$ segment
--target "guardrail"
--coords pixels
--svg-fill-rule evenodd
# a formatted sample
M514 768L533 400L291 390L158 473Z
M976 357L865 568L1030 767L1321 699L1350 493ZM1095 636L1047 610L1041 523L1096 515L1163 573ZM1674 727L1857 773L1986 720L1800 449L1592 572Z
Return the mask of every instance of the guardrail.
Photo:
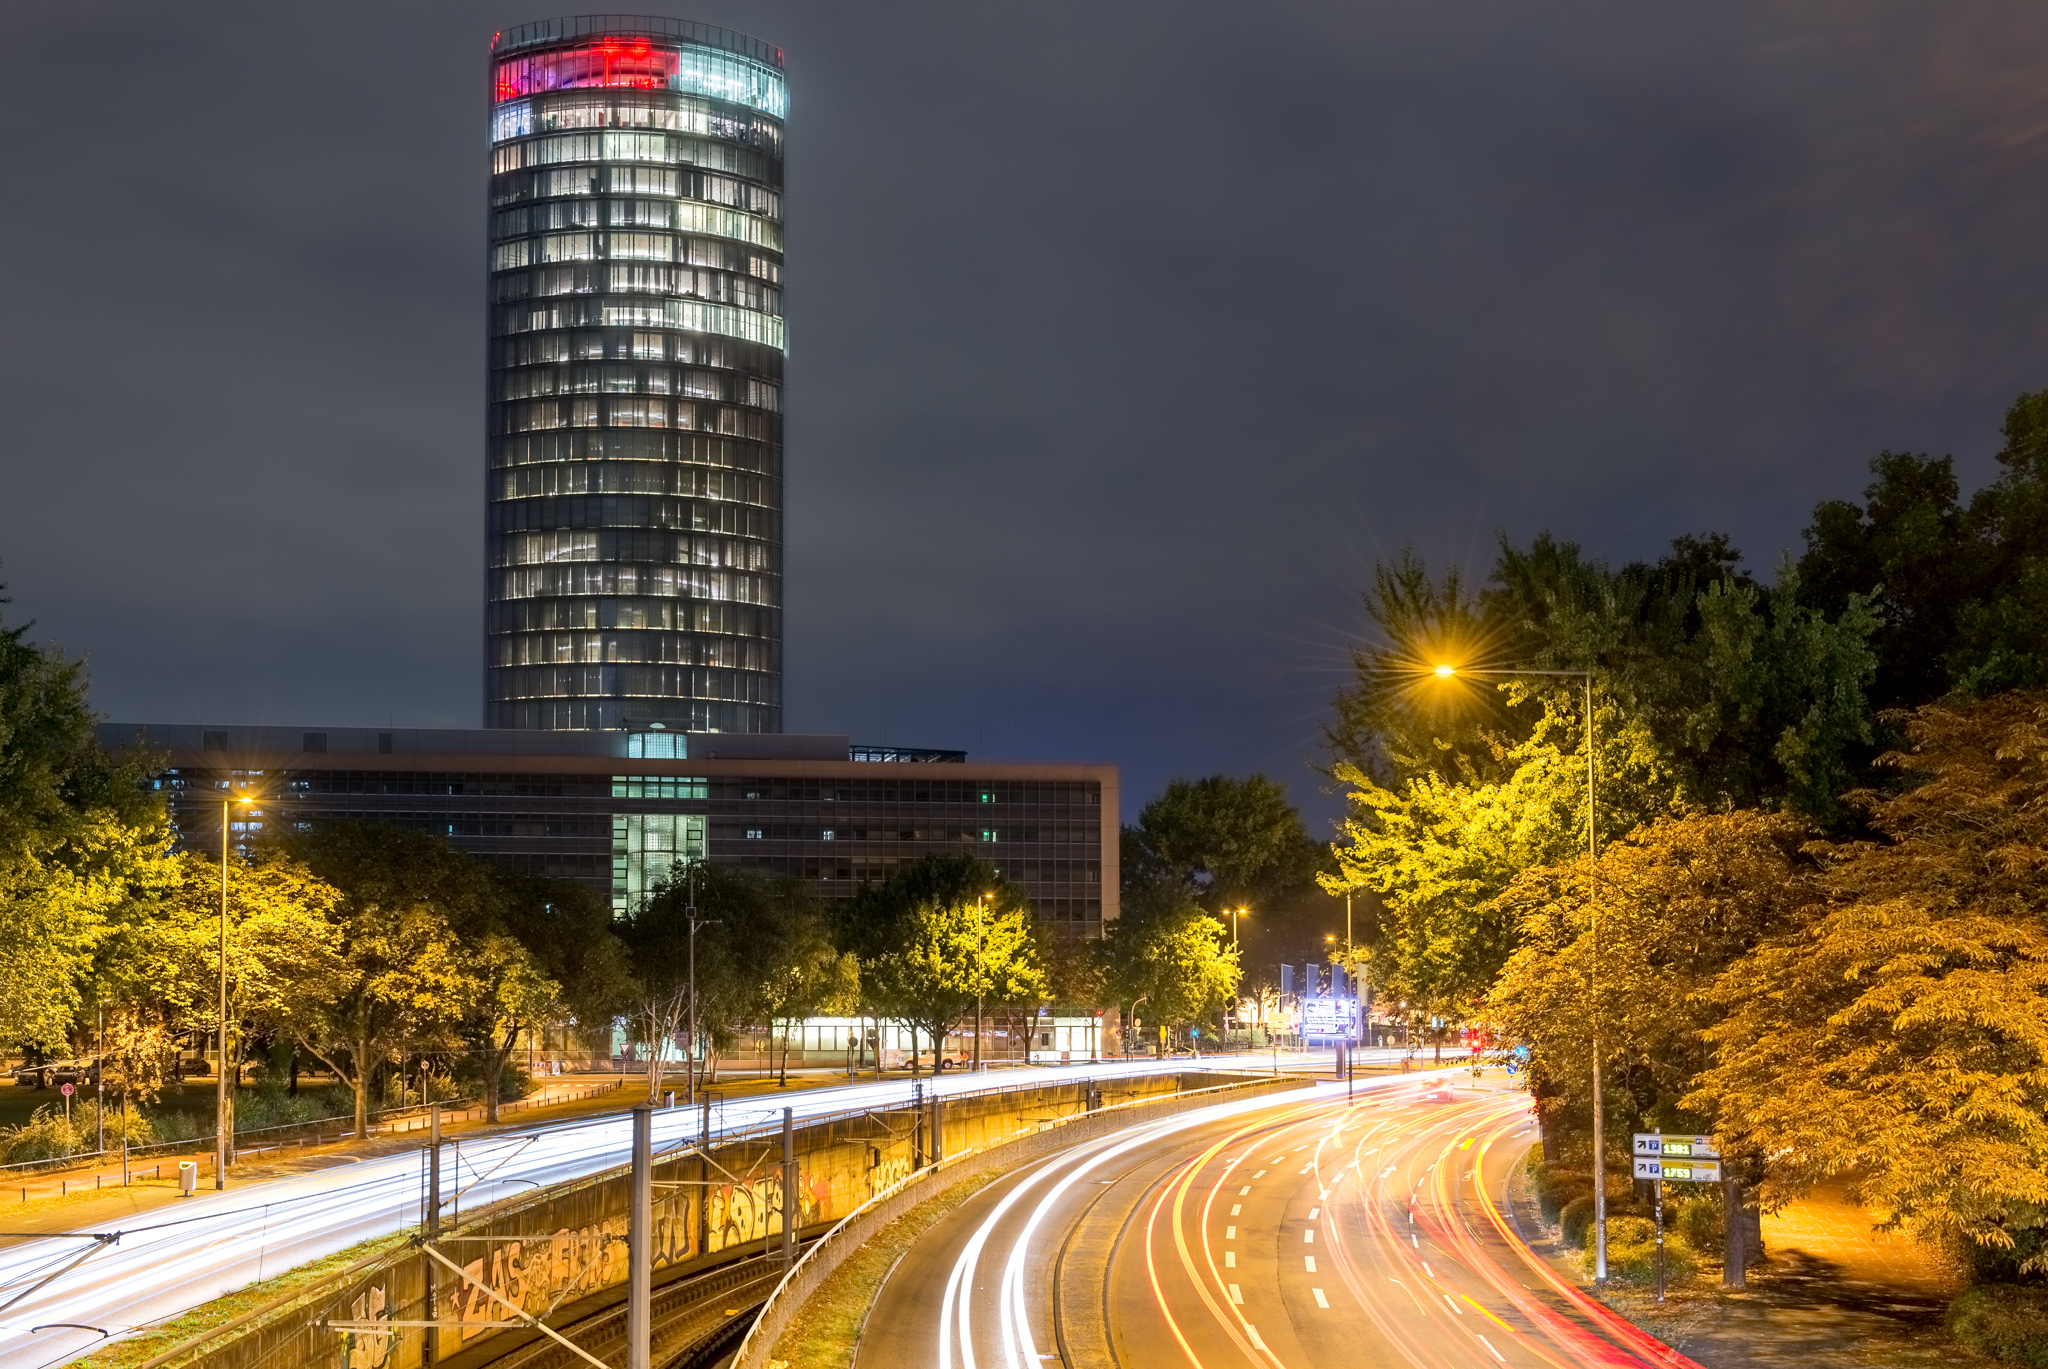
M295 1147L305 1148L351 1140L356 1133L352 1114L267 1127L235 1130L232 1160ZM24 1177L68 1169L119 1163L123 1153L119 1148L102 1148L58 1157L0 1165L0 1173ZM370 1111L366 1130L370 1136L402 1134L427 1128L429 1104L412 1104ZM577 1101L626 1088L630 1080L585 1085L500 1103L499 1112L503 1114ZM198 1136L129 1147L127 1154L130 1164L189 1154L210 1156L214 1151L216 1133L209 1131ZM487 1116L487 1104L473 1099L440 1100L444 1125ZM30 1186L11 1182L5 1186L18 1187L23 1202L31 1195ZM60 1180L59 1197L68 1192L69 1180ZM86 1177L75 1181L86 1187Z

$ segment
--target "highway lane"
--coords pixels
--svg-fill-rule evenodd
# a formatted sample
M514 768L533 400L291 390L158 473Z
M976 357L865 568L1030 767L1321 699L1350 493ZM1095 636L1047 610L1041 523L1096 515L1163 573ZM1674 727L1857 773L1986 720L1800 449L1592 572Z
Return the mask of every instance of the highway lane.
M1499 1196L1533 1134L1525 1096L1502 1089L1457 1088L1450 1103L1425 1101L1414 1078L1377 1081L1348 1104L1339 1088L1206 1110L1089 1143L1003 1180L917 1243L886 1282L861 1345L856 1369L934 1362L944 1369L1038 1369L1058 1358L1069 1369L1192 1365L1204 1369L1357 1363L1432 1369L1679 1365L1691 1363L1594 1303L1513 1239Z
M25 1369L59 1364L103 1342L97 1327L114 1339L293 1267L419 1223L424 1188L422 1151L414 1150L304 1174L210 1191L130 1219L116 1245L53 1237L19 1242L0 1250L0 1304L0 1358L0 1363ZM460 1190L460 1207L471 1208L627 1163L631 1123L623 1114L547 1125L465 1141L444 1151L444 1199ZM785 1102L799 1119L851 1109L903 1106L913 1093L909 1080L888 1081L727 1100L714 1115L715 1136L778 1123ZM1270 1057L1252 1056L1066 1066L983 1076L958 1073L923 1080L924 1090L950 1094L988 1087L1172 1070L1260 1068ZM679 1108L654 1114L656 1149L680 1148L695 1140L701 1120L695 1112Z

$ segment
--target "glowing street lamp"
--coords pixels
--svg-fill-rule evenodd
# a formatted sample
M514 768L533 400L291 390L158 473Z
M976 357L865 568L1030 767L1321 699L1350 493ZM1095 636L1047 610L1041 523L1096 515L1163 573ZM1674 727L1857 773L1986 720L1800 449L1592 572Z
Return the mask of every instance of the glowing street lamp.
M1583 680L1584 694L1587 770L1588 850L1588 896L1592 933L1592 953L1588 972L1589 984L1592 1081L1595 1223L1595 1281L1604 1283L1608 1276L1605 1206L1604 1124L1597 988L1601 925L1597 895L1597 847L1593 693L1594 672L1589 670L1499 669L1466 669L1447 663L1438 663L1432 673L1441 680L1461 675L1508 677L1563 677Z
M221 893L218 956L218 1005L217 1040L218 1044L215 1189L225 1189L225 1173L232 1136L232 1122L225 1070L228 1059L227 1018L228 853L231 809L234 804L251 805L258 801L258 796L229 794L222 797L221 854Z

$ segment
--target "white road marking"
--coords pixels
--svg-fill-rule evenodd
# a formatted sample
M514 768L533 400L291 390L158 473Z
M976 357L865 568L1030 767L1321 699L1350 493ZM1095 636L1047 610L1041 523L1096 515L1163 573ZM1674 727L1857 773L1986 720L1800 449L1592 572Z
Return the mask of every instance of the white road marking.
M1239 1305L1243 1305L1243 1299L1239 1285L1232 1282L1229 1286L1230 1295L1233 1303Z
M1267 1171L1264 1168L1254 1173L1252 1177L1255 1181L1258 1177L1263 1177Z
M1319 1308L1327 1309L1329 1304L1323 1290L1319 1288L1312 1288L1312 1292Z
M1475 1333L1475 1337L1494 1357L1498 1361L1503 1364L1507 1363L1504 1357L1488 1342L1484 1336Z
M1456 1301L1452 1299L1450 1295L1445 1293L1445 1300L1458 1315L1464 1315L1463 1311Z
M1425 1260L1422 1264L1426 1274L1433 1279L1434 1277L1433 1271Z
M1308 1216L1309 1220L1315 1220L1319 1215L1319 1208L1312 1208Z
M1250 1185L1246 1185L1240 1188L1240 1196L1248 1195L1251 1191Z
M1225 1251L1225 1263L1226 1267L1235 1268L1235 1251Z
M1305 1257L1306 1272L1313 1273L1318 1272L1315 1259L1312 1255Z
M1314 1239L1314 1229L1304 1229L1303 1235L1305 1243L1312 1243Z
M1240 1215L1241 1209L1241 1204L1232 1204L1230 1215L1235 1216Z
M1230 1225L1226 1229L1225 1239L1230 1240L1235 1240L1235 1225Z
M1260 1350L1268 1350L1255 1327L1246 1322L1246 1330L1254 1347Z

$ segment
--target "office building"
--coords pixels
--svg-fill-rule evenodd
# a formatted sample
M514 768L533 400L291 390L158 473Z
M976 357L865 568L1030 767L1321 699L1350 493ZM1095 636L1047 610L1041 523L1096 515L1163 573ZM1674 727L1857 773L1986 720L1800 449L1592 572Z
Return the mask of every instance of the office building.
M695 859L812 880L828 901L843 900L925 853L965 853L987 862L1025 894L1038 921L1065 937L1095 937L1117 913L1118 771L1112 766L972 762L964 753L856 746L839 736L682 733L660 729L592 733L108 724L99 733L110 749L146 746L167 757L157 784L167 794L180 845L218 851L223 796L261 796L229 813L230 841L243 846L274 830L321 822L382 821L441 834L464 851L532 874L575 880L629 911L677 861Z
M765 734L782 731L783 138L787 99L779 49L730 31L678 20L606 15L550 20L500 32L492 41L490 114L485 721L488 728L564 730L644 727Z

